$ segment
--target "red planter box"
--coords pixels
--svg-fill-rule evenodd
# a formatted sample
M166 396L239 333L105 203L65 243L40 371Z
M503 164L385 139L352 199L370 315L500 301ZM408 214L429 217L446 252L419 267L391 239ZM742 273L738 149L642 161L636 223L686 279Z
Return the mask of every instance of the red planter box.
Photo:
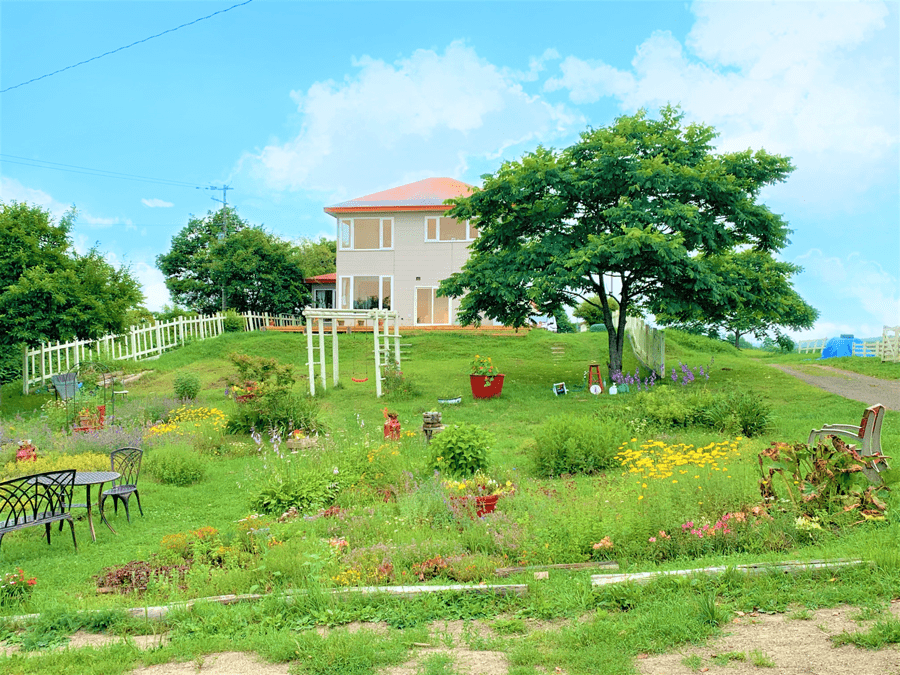
M485 386L485 381L488 376L478 375L470 375L470 382L472 393L474 398L489 398L500 395L503 387L504 374L495 375L490 385Z

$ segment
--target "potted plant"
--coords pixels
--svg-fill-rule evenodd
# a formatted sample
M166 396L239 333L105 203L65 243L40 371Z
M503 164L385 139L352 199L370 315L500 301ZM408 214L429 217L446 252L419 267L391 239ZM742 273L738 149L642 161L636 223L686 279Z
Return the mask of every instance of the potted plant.
M511 494L515 491L515 487L511 481L499 481L480 472L476 472L472 477L460 480L447 480L442 483L449 496L451 503L467 507L473 505L476 517L481 517L486 514L492 513L501 497Z
M474 398L488 398L500 395L502 391L504 376L496 366L492 362L491 357L484 357L476 355L471 365L470 380L470 384Z

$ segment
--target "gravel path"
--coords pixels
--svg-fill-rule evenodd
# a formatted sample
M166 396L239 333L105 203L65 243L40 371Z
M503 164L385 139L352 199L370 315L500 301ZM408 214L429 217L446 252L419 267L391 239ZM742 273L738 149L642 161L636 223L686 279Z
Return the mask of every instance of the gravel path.
M822 365L803 365L803 370L777 364L769 364L774 367L799 379L808 384L849 399L864 402L868 406L880 403L890 410L900 410L900 382L880 379ZM821 372L821 375L809 372L810 368Z

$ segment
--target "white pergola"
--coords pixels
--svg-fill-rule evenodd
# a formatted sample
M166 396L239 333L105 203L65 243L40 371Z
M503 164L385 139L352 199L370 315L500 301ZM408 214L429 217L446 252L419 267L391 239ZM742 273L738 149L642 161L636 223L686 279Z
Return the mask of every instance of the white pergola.
M315 366L312 321L317 320L318 345L321 385L323 390L327 388L325 358L325 320L331 320L330 335L332 342L332 358L333 382L336 386L339 381L339 368L338 321L344 321L349 330L357 327L357 322L361 320L370 320L373 327L373 339L376 393L377 397L382 396L382 354L388 359L391 349L391 339L393 339L393 359L399 369L401 361L400 350L399 315L398 311L373 309L346 310L305 308L304 315L307 320L306 330L307 342L310 395L315 395ZM381 334L378 325L383 322L385 330Z

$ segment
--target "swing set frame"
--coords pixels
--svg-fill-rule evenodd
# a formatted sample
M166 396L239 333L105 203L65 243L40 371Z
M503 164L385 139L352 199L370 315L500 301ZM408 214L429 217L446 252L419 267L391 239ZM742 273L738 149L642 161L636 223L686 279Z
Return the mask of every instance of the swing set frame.
M323 390L327 389L327 382L325 352L325 320L330 320L331 324L329 334L332 339L332 368L333 382L335 386L339 383L339 340L338 321L345 321L352 330L357 321L371 322L373 332L376 396L380 398L382 394L382 368L390 357L391 348L393 348L393 360L399 370L401 362L399 322L399 311L373 309L365 310L345 310L312 308L306 307L303 314L307 321L306 331L310 395L315 395L315 358L312 321L317 320L318 347L318 364L320 368L320 382ZM364 380L350 378L355 382L364 382L368 380L368 375ZM385 331L380 332L381 325Z

